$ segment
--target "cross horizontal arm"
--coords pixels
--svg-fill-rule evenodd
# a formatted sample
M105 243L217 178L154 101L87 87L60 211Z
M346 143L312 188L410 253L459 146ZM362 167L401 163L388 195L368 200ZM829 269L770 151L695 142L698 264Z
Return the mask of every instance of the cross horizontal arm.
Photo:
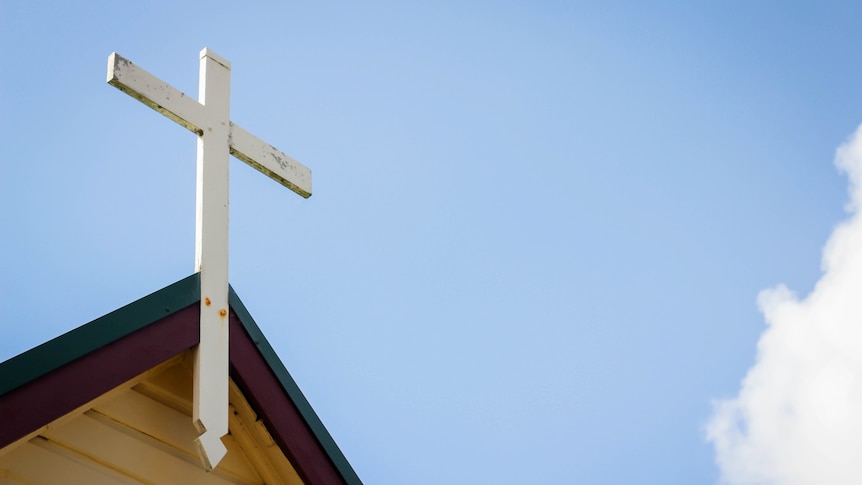
M203 128L206 124L204 108L199 102L176 89L116 53L112 53L109 57L107 77L107 82L133 97L193 132L199 135L203 135Z
M205 106L116 53L109 55L107 82L200 136L208 124ZM305 198L310 197L312 188L310 169L274 147L266 143L239 126L230 122L230 153L239 159L286 187Z
M312 188L310 169L274 147L264 142L231 121L230 126L230 151L234 156L291 190L305 198L310 197Z

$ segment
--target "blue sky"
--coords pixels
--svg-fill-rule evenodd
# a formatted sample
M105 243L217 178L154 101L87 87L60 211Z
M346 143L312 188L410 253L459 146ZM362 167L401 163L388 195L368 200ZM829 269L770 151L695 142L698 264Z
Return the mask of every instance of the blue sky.
M0 7L0 218L4 231L0 263L1 361L192 273L194 260L195 136L105 83L107 57L113 50L193 97L197 93L198 51L207 46L232 62L231 119L313 169L314 196L302 199L236 160L231 160L231 282L363 481L370 484L503 483L716 483L721 475L715 447L707 438L714 402L735 398L758 357L758 341L768 328L757 302L760 291L783 284L804 298L821 278L821 251L838 223L848 218L848 180L834 166L835 151L862 122L859 5L852 2L490 2L365 3L211 2L88 3L4 1ZM806 483L776 472L761 483Z

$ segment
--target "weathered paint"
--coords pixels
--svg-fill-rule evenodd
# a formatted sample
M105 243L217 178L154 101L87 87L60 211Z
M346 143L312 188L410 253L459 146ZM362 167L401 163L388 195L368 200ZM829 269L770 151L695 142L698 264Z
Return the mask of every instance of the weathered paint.
M206 48L201 53L199 83L200 100L206 115L203 134L197 137L196 235L195 268L201 275L201 292L200 343L195 354L194 373L195 379L193 407L193 423L201 434L195 441L205 469L214 468L227 451L220 439L228 432L228 328L218 309L228 307L228 228L229 134L230 64Z
M191 97L167 84L116 53L109 55L107 82L198 135L203 135L206 124L203 106ZM305 198L309 198L312 192L311 173L310 169L278 149L264 142L235 123L229 122L229 145L231 154L281 184Z
M116 53L111 53L108 60L107 82L114 86L193 132L202 136L206 118L203 106L192 98L179 91Z
M195 359L195 389L193 422L201 434L196 441L202 462L207 469L214 468L226 451L219 439L228 431L227 386L228 362L228 326L225 318L228 313L228 266L229 158L231 154L304 197L311 196L311 173L308 168L230 121L230 62L205 47L200 54L199 90L200 100L196 101L116 53L109 55L107 82L198 135L197 148L196 225L195 270L201 273L200 340Z
M281 184L305 198L311 197L312 188L311 170L274 147L265 143L236 124L230 123L230 142L231 154Z

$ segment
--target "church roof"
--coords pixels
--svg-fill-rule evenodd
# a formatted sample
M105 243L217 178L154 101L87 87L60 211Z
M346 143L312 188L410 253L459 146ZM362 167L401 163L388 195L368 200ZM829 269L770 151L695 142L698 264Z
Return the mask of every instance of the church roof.
M64 437L63 433L86 421L93 426L109 425L106 434L119 428L125 436L132 436L175 462L179 473L204 473L202 469L191 469L188 446L177 436L191 433L190 404L190 351L199 342L200 288L199 274L194 274L0 364L0 465L0 475L18 476L45 473L44 466L27 467L27 460L12 456L33 457L60 442L57 453L71 456L70 460L80 464L83 456L97 463L113 450L99 450L94 438ZM229 344L232 411L227 460L208 476L243 483L270 482L269 475L285 483L327 484L332 483L360 484L361 481L233 289L230 293ZM136 463L112 465L104 473L124 473L142 480ZM162 417L155 422L137 411L151 408ZM181 430L165 428L166 422L176 418ZM75 438L84 442L75 446ZM113 458L122 462L126 456Z

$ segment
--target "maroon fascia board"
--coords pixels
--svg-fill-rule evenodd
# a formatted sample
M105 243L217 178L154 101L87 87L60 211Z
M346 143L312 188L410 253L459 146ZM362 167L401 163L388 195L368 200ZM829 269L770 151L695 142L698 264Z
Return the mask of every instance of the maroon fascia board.
M231 374L237 384L265 424L267 429L281 449L288 457L304 483L315 485L320 484L344 484L345 482L314 435L294 403L285 392L281 384L236 315L232 310L229 329Z
M199 340L199 305L193 305L139 329L123 338L109 343L7 393L0 397L0 449L68 413L142 373L193 347Z
M0 448L7 446L146 371L199 344L199 295L190 298L186 287L197 281L193 276L153 294L178 297L165 307L165 300L149 296L0 365L0 378L21 383L3 386L12 390L0 392ZM279 361L279 369L286 375L279 378L260 347L263 343L272 360L277 358L238 297L232 293L229 335L230 368L232 377L304 482L310 485L353 484L361 482L338 449L327 451L317 435L324 434L330 448L337 448L306 400ZM106 330L138 312L144 315L133 331L112 336ZM52 351L70 346L85 349L71 358L57 357ZM145 323L152 311L169 313ZM331 460L330 453L336 453L340 467ZM313 419L319 429L315 432L307 419ZM306 408L304 415L293 399ZM16 378L28 370L31 374L20 379ZM244 322L235 309L249 321ZM43 365L46 359L54 361Z

